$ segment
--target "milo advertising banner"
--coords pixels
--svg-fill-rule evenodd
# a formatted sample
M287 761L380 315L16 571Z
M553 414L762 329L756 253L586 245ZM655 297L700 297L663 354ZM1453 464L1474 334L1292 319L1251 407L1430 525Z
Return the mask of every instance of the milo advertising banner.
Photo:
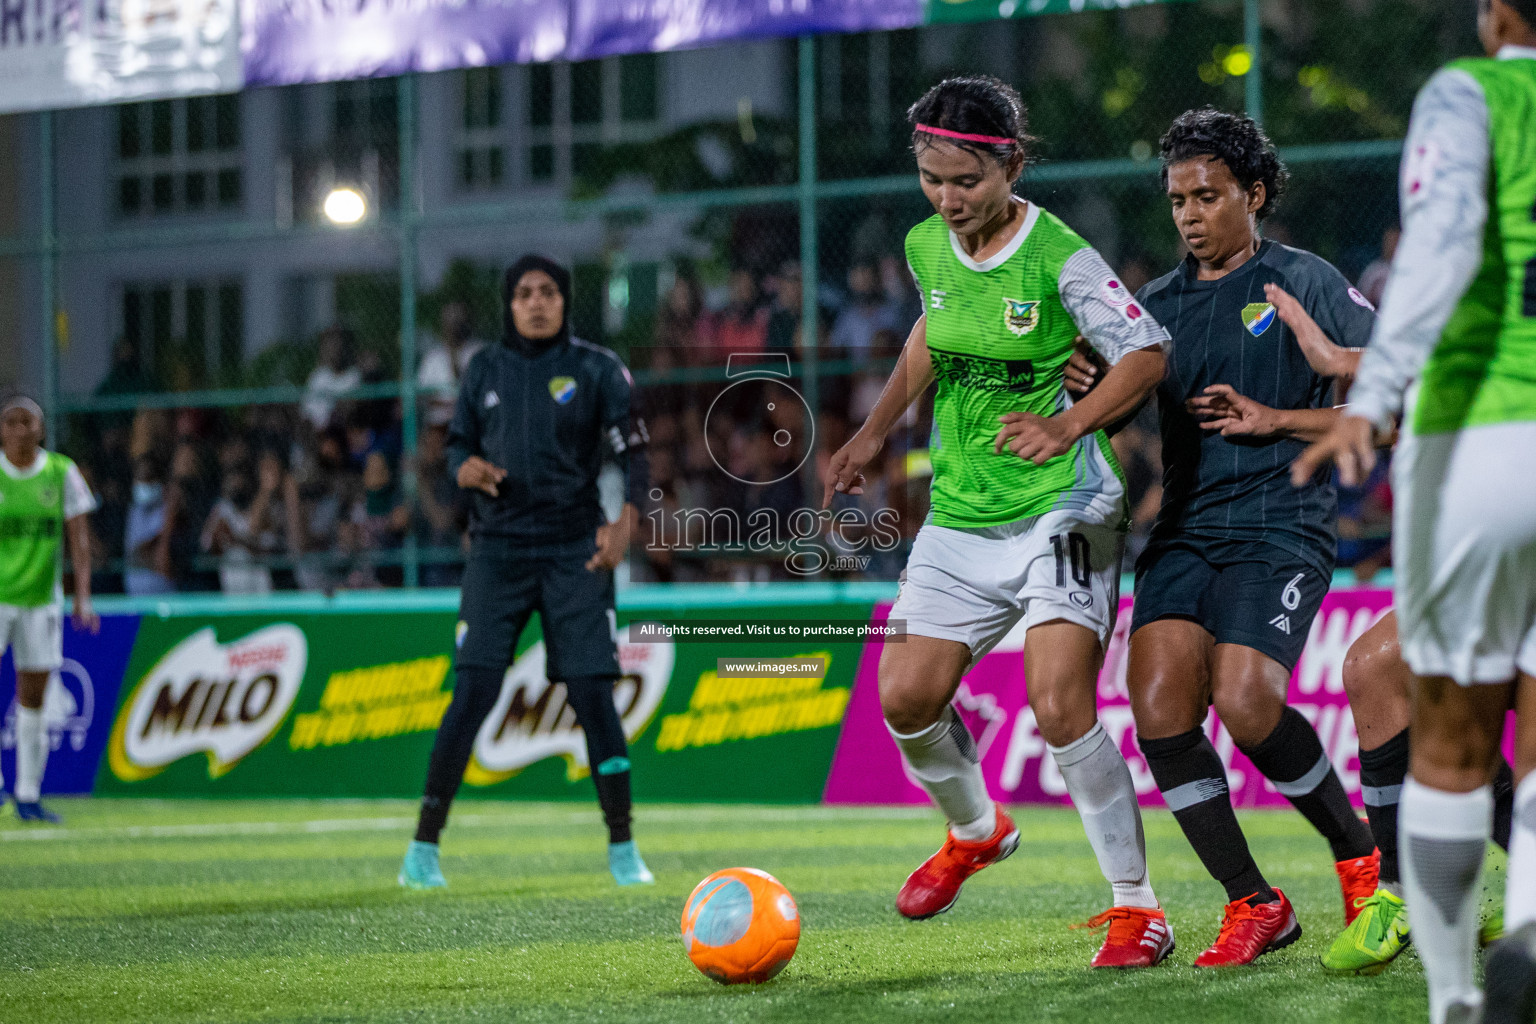
M983 771L993 796L1008 803L1069 803L1066 788L1029 709L1023 654L1024 632L1018 628L972 668L960 685L954 705L976 738ZM1359 806L1358 745L1354 722L1342 684L1342 668L1349 645L1391 607L1390 590L1358 588L1333 591L1325 597L1291 681L1287 700L1312 723L1348 791ZM871 642L860 665L849 710L824 795L832 803L927 803L927 797L907 776L880 714L876 671L880 646ZM1099 719L1126 757L1142 804L1162 805L1156 785L1135 742L1135 729L1125 682L1131 599L1123 597L1115 631L1098 683ZM1240 807L1288 806L1286 800L1253 767L1212 712L1204 725L1225 765L1233 803ZM876 608L877 619L888 613L888 604Z
M456 616L448 601L433 610L389 610L147 616L139 620L96 778L99 794L169 796L413 797L419 795L435 731L452 697ZM651 628L642 638L639 623L715 621L722 605L621 607L619 614L620 677L614 695L631 748L637 799L816 802L821 796L864 645L740 637L741 624L783 617L869 621L874 602L735 606L724 600L735 626L679 637ZM537 618L524 634L496 704L477 736L463 796L588 799L586 745L561 683L545 675L545 654ZM744 656L821 659L819 674L796 678L721 676L720 658Z

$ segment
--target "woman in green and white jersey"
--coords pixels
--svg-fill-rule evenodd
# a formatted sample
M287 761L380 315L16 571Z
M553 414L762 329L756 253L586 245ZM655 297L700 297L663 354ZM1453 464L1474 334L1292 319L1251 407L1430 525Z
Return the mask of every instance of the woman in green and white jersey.
M950 705L962 675L1021 620L1026 628L1025 663L1032 708L1114 893L1114 907L1094 920L1111 926L1094 966L1151 967L1172 952L1173 936L1148 881L1136 792L1118 746L1096 720L1096 679L1115 620L1127 510L1123 477L1102 428L1135 410L1163 377L1165 332L1138 304L1096 251L1059 219L1011 193L1028 153L1025 111L1016 91L994 78L950 79L932 88L909 112L921 184L936 213L909 233L906 252L925 306L881 398L860 431L832 460L823 504L838 492L861 494L865 466L908 405L936 381L931 513L916 538L891 618L906 622L907 641L884 646L879 669L882 710L907 767L951 822L943 848L909 877L896 902L904 916L921 919L949 909L967 876L1013 852L1019 837L1013 822L988 797L973 739ZM1080 334L1112 365L1099 388L1074 405L1064 387L1063 370Z
M8 647L13 652L17 681L15 801L19 818L57 823L58 818L39 804L40 789L49 743L41 709L50 675L62 668L62 571L64 534L68 533L75 574L75 618L77 626L95 631L99 623L91 607L87 515L97 504L77 467L69 458L40 448L43 426L41 409L29 398L16 396L0 405L0 552L0 654Z
M1402 874L1413 942L1426 973L1431 1021L1530 1022L1536 1002L1536 477L1529 468L1536 441L1536 0L1478 0L1478 27L1486 58L1455 61L1432 77L1415 100L1400 177L1403 234L1374 335L1362 357L1345 416L1294 464L1293 481L1335 460L1344 484L1354 484L1374 467L1375 449L1401 415L1401 437L1393 462L1395 607L1403 659L1413 671L1409 775L1402 786L1398 812ZM1480 875L1493 818L1493 786L1510 708L1515 710L1514 803L1504 913L1507 935L1486 958L1486 994L1478 989L1476 953Z

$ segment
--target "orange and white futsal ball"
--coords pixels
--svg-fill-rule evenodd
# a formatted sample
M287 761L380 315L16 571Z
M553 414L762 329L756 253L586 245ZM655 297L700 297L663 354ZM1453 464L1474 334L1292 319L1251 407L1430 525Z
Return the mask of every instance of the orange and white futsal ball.
M776 878L755 868L728 868L711 874L698 884L685 905L681 922L682 936L689 957L700 971L722 984L763 983L777 975L795 954L800 934L800 919L794 899Z

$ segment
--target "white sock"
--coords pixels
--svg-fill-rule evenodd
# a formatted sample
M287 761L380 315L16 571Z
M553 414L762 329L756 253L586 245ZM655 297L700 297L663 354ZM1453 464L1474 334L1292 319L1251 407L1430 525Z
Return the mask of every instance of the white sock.
M16 719L16 772L15 797L18 803L38 802L40 795L40 786L43 772L42 743L46 740L42 710L22 707L18 703Z
M909 774L927 793L949 820L951 833L958 839L975 842L988 838L996 829L995 807L987 792L973 738L951 707L947 707L937 723L919 732L909 735L898 733L886 723L901 752Z
M1506 876L1506 900L1504 914L1506 932L1512 932L1523 925L1536 920L1536 772L1532 772L1517 786L1514 797L1513 826Z
M1431 1024L1444 1024L1448 1008L1457 1001L1472 1006L1480 1005L1482 997L1475 978L1480 884L1485 848L1492 831L1493 795L1489 785L1465 794L1445 792L1419 784L1411 776L1404 782L1400 805L1400 863L1414 939L1427 978Z
M1112 884L1114 905L1155 909L1159 905L1149 882L1142 822L1132 779L1124 758L1100 723L1096 722L1091 730L1079 739L1062 747L1049 747L1077 809L1104 876Z

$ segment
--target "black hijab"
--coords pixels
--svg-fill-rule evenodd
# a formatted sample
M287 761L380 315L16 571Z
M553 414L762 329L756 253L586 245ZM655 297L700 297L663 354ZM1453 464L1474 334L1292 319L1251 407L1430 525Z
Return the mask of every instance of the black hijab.
M553 346L569 340L572 293L570 273L558 263L540 255L530 253L521 257L506 270L501 288L503 327L502 343L528 355L536 355ZM548 339L527 339L517 331L510 306L514 291L524 274L533 270L543 271L553 279L564 301L563 316L559 330Z

